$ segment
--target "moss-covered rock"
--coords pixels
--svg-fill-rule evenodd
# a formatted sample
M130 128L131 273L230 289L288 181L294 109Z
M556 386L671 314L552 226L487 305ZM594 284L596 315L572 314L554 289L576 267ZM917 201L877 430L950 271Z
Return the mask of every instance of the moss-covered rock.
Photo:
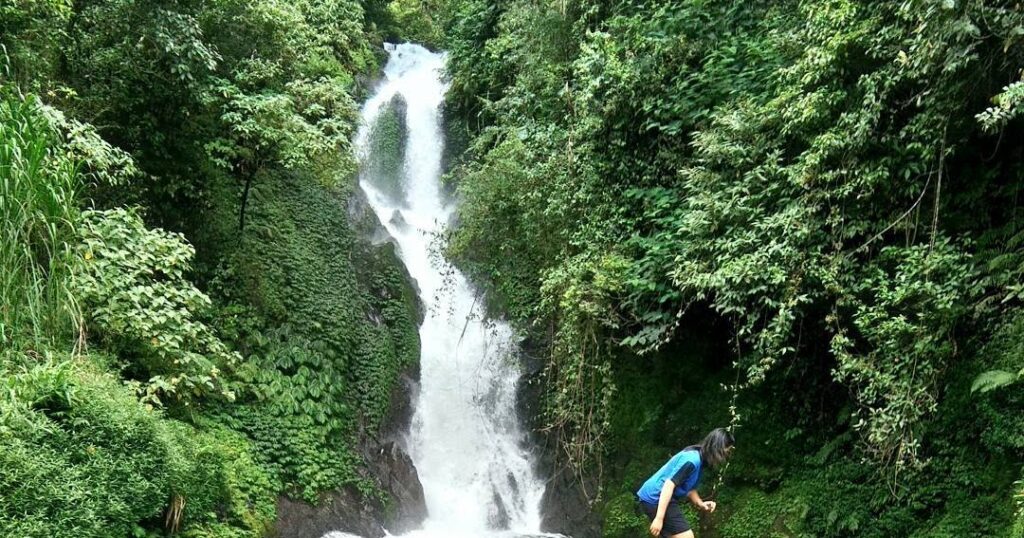
M366 178L371 178L374 186L391 199L394 205L406 206L405 179L405 155L407 139L406 112L407 106L404 99L400 94L396 94L390 101L383 106L369 134L368 154L364 163L362 173Z
M240 374L254 389L227 411L257 443L259 458L273 470L288 488L314 502L318 493L360 481L357 447L361 435L375 435L387 415L393 388L398 386L401 373L419 361L418 301L391 247L372 244L354 225L349 213L349 200L356 187L350 183L339 189L328 189L301 175L269 174L256 180L251 194L249 224L236 241L205 241L220 246L213 284L218 302L223 305L222 326L243 352L245 365ZM226 195L211 220L230 224L235 199Z

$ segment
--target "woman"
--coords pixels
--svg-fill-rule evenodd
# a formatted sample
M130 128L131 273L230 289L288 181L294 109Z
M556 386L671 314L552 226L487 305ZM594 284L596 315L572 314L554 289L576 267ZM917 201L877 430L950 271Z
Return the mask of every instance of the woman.
M650 535L668 538L694 538L694 534L679 506L678 501L685 496L699 509L710 513L716 509L715 501L704 501L697 492L695 488L700 478L702 469L706 466L716 467L722 464L730 455L734 445L734 436L723 428L717 428L709 433L700 444L687 447L674 456L641 486L636 494L644 511L651 520Z

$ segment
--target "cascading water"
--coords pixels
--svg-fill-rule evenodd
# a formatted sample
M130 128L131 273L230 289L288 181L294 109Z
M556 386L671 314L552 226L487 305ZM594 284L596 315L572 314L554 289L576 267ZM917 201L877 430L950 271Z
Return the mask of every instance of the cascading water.
M355 141L364 168L359 181L378 217L398 245L400 256L417 285L427 311L421 327L421 387L407 445L423 484L429 515L423 529L408 536L439 537L539 534L539 503L545 487L535 474L515 412L515 386L519 371L510 355L514 350L514 334L503 320L483 320L481 301L461 273L430 248L434 239L449 223L454 208L440 187L443 140L440 109L447 86L442 77L446 56L413 44L388 46L390 57L384 70L385 78L362 109L363 123ZM405 159L401 167L389 164L381 148L390 148Z

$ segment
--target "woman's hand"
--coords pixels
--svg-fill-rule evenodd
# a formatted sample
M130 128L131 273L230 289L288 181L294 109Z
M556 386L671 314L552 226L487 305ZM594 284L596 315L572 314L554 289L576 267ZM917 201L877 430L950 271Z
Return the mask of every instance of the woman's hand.
M651 535L656 537L659 536L663 527L663 518L659 517L655 517L650 526L649 531Z
M709 513L710 513L714 512L717 506L716 502L714 501L704 501L702 504L702 508Z

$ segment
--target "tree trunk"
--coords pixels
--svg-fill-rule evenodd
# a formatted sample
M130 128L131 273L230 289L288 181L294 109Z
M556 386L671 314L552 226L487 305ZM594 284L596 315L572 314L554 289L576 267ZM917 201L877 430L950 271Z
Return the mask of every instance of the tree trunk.
M239 229L240 231L244 230L247 202L252 181L252 174L246 174L246 178L242 195L239 214Z

